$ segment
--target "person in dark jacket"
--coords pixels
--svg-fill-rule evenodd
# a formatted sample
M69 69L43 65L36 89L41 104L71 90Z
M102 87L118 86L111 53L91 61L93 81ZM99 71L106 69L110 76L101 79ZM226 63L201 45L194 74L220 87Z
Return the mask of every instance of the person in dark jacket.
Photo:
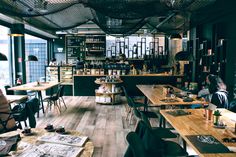
M228 92L226 90L226 86L220 77L214 75L210 75L210 77L208 77L209 85L209 92L212 94L211 103L215 105L219 108L224 108L228 109L229 107L228 96Z

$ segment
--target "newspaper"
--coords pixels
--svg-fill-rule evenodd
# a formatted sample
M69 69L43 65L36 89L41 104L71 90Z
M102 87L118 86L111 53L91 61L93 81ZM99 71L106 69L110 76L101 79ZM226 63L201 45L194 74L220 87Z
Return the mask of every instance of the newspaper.
M26 147L25 148L21 153L16 156L20 157L56 157L76 157L80 154L83 149L83 147L77 147L65 145L60 144L48 143L45 143L37 145L32 145L30 144Z
M51 143L62 144L71 146L75 146L82 147L88 138L87 136L77 136L57 134L46 134L46 135L39 137L38 140L39 141Z

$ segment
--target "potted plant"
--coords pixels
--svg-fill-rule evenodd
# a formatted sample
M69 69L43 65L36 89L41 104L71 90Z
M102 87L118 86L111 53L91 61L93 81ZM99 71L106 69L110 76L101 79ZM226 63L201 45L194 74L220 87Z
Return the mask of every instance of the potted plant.
M219 124L219 120L221 115L221 112L219 110L215 110L213 114L214 118L213 119L213 123L214 125L218 125Z

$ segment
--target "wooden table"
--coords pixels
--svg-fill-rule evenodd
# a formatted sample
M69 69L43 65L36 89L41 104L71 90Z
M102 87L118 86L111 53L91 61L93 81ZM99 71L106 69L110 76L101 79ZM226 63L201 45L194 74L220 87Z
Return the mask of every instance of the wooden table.
M184 102L183 99L177 97L173 99L175 99L178 101L176 102L164 102L160 100L167 98L166 97L163 93L163 88L166 86L172 87L173 88L175 92L179 92L183 91L179 89L170 85L137 85L137 87L145 96L145 97L151 101L151 104L148 104L149 106L154 107L161 107L163 110L166 106L177 105L185 105L200 104L205 105L203 104L208 104L208 102L197 100L195 100L191 102Z
M18 86L12 87L7 90L20 90L25 91L27 90L36 91L42 107L43 112L44 114L43 100L42 96L42 92L40 91L43 91L47 89L51 88L58 85L60 83L58 82L40 82L39 86L37 83L38 82L31 82L33 83L29 83ZM39 117L39 113L38 111L38 115Z
M29 97L26 95L6 95L7 101L8 99L9 104L12 103L16 102L20 102L27 99Z
M35 144L37 140L37 138L45 134L47 132L43 129L31 129L33 133L34 134L29 136L25 136L20 132L23 130L12 131L7 133L1 134L0 133L0 137L4 137L11 136L15 135L20 134L21 138L20 142L23 141L21 142L26 142L31 144ZM83 145L84 149L80 155L78 156L83 157L92 157L94 151L94 147L93 143L89 140ZM77 131L73 130L69 130L70 134L68 135L73 135L77 136L82 135ZM16 153L21 151L19 150L15 151L17 152L13 152Z
M223 138L236 137L236 134L232 133L234 132L234 128L235 122L232 121L235 120L236 122L236 113L234 113L225 109L220 109L222 115L221 118L222 121L227 124L227 125L226 129L222 129L216 128L213 127L213 122L208 120L203 116L206 110L202 109L186 109L183 111L190 112L192 113L190 115L178 116L173 116L167 113L170 110L160 110L160 112L164 117L176 130L184 140L188 144L196 151L199 156L206 157L222 157L220 156L235 157L236 153L208 154L204 154L200 153L193 143L185 136L192 135L212 135L226 146L229 146L236 147L236 143L226 143L222 141Z

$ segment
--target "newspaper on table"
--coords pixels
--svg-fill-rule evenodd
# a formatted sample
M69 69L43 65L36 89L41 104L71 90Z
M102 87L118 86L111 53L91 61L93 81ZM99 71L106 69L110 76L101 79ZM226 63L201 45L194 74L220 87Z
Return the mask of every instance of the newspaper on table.
M39 137L38 140L39 141L51 143L62 144L71 146L75 146L82 147L88 138L87 136L80 136L70 135L54 134L46 134L46 135Z
M83 147L78 147L66 145L51 143L43 143L38 145L26 144L28 145L23 147L25 147L21 153L16 156L21 157L44 157L42 156L49 157L76 157L80 154L83 149Z

